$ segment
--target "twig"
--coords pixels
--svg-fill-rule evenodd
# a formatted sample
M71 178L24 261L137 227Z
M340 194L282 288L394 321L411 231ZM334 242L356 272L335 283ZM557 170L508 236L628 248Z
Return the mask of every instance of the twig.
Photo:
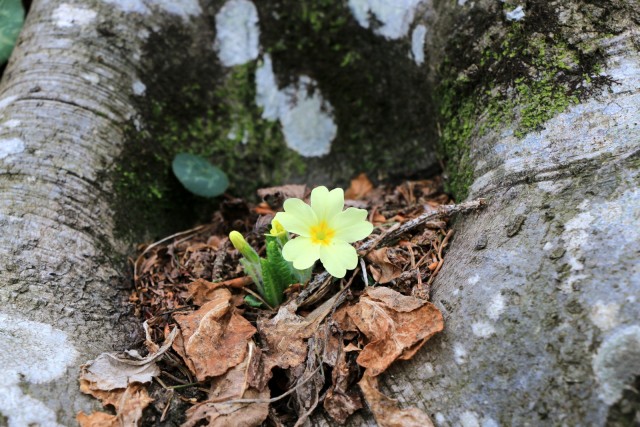
M447 234L439 246L437 255L439 259L438 264L436 268L432 273L428 282L428 286L432 284L443 265L444 261L442 254L443 249L448 243L448 242L454 233L454 229L450 229Z
M142 260L144 255L151 249L167 241L180 236L185 235L189 235L194 234L208 226L202 225L191 229L173 234L151 244L146 247L143 251L138 257L134 263L134 278L137 283L138 278L137 269L138 265Z
M358 249L360 255L364 256L377 247L390 243L406 233L429 221L459 213L463 213L483 208L486 204L486 199L481 198L475 200L455 205L447 205L441 206L434 211L425 213L416 218L406 222L393 230L389 230L381 236L377 236L367 239Z
M307 378L300 382L294 387L290 389L282 394L276 397L268 399L236 399L225 401L224 400L218 401L208 401L206 402L225 404L252 403L266 403L268 404L276 402L290 395L300 387L305 384L310 380L314 378L315 374L319 371L323 364L320 364Z
M253 297L257 299L266 306L269 310L274 311L276 310L271 306L257 293L253 291L247 287L246 286L243 290L248 293L252 295Z
M365 259L361 257L360 260L360 264L364 282L365 283L365 287L368 287L369 285L368 280L368 276L366 270L366 266L364 260Z
M170 396L164 409L162 413L160 421L163 422L166 418L166 416L171 405L172 399L173 401L174 393L171 389Z
M324 283L331 280L331 275L325 271L315 276L315 277L308 285L298 296L295 302L298 307L311 295L319 288L323 287Z

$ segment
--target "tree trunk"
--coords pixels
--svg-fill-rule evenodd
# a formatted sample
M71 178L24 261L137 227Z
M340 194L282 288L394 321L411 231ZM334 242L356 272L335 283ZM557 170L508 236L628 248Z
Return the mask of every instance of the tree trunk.
M91 406L76 390L76 365L100 352L135 341L137 328L125 311L124 255L130 242L115 235L139 238L148 225L138 220L158 215L179 190L167 172L172 153L185 150L210 154L232 170L239 189L276 182L301 164L309 168L298 175L314 183L346 182L347 173L380 169L419 171L433 165L432 138L438 133L451 189L458 197L488 197L490 207L474 216L459 219L447 260L434 287L434 301L446 314L446 330L411 361L396 365L382 382L388 394L432 414L437 425L621 425L637 416L640 404L630 388L640 373L640 272L636 263L640 252L639 136L640 70L637 0L542 2L510 2L446 0L399 2L392 10L364 0L341 2L283 0L257 3L262 49L250 45L240 56L251 62L240 64L225 55L221 65L214 48L216 17L229 3L252 12L246 1L213 2L203 9L195 2L96 0L73 4L56 1L36 1L0 88L0 321L0 360L6 369L0 387L0 424L71 425L76 412ZM267 56L255 57L262 50L271 52L277 93L290 93L312 79L332 108L318 109L322 124L331 111L337 135L329 156L301 161L295 156L324 152L301 142L290 126L291 110L279 117L285 133L256 106L256 71L266 71ZM356 425L373 423L365 414L352 420ZM129 215L146 202L146 216ZM122 198L123 188L134 188L134 194Z
M113 183L108 173L125 140L123 128L137 113L134 97L145 89L139 78L153 63L142 55L150 32L160 33L170 25L198 33L201 10L196 1L186 1L176 4L157 2L157 6L112 0L69 3L58 1L35 1L0 88L1 121L0 130L0 314L0 359L4 369L0 386L0 423L14 426L74 424L76 411L89 409L93 403L79 395L77 381L78 365L101 352L123 347L137 339L139 325L128 312L123 276L126 266L124 254L128 248L114 236L114 217L110 202Z
M448 158L450 182L459 194L488 198L488 209L455 222L456 234L434 288L432 298L445 315L445 331L422 350L413 361L396 365L385 378L386 392L405 403L426 409L438 426L557 425L636 425L640 419L640 401L637 390L640 372L640 273L638 260L640 253L640 99L639 6L637 1L575 2L521 2L523 18L514 4L488 1L456 2L435 1L428 24L431 76L437 88L443 151Z

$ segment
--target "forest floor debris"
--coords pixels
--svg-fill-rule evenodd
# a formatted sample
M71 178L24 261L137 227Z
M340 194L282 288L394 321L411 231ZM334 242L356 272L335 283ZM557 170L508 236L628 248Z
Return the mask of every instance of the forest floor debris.
M77 415L81 426L183 425L238 426L272 425L277 426L302 425L316 411L324 411L337 423L344 424L352 413L367 406L380 426L432 426L429 416L417 408L403 408L379 391L377 379L394 361L411 359L430 338L445 327L441 313L429 300L430 288L444 261L445 250L454 233L447 227L450 215L482 208L483 200L453 206L442 190L441 179L409 181L397 186L374 187L365 175L358 176L346 192L345 206L367 209L375 233L355 245L361 258L358 267L342 279L336 279L322 270L320 263L307 286L293 285L287 291L285 302L278 308L257 308L245 305L245 295L258 296L239 264L239 255L226 237L231 230L241 230L258 253L264 253L264 235L274 215L288 197L307 198L311 189L296 184L259 190L263 202L255 206L234 197L224 200L211 222L140 248L140 254L133 264L135 285L129 300L144 325L146 358L131 350L122 354L104 354L82 366L81 388L115 411Z

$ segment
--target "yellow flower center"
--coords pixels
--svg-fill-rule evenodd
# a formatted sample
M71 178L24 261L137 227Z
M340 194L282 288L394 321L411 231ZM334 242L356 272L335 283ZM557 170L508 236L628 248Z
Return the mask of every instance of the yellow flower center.
M329 227L326 221L321 221L316 225L311 227L310 232L310 236L313 244L330 245L331 241L335 235L335 230Z

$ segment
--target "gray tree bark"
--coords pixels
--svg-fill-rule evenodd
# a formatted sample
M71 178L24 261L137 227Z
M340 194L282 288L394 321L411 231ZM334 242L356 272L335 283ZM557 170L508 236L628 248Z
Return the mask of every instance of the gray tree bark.
M486 196L490 201L488 210L456 222L456 236L434 289L434 301L446 315L446 330L411 361L397 365L382 380L386 392L406 404L420 407L432 415L436 425L623 425L638 414L640 403L631 390L640 373L640 271L637 263L640 252L639 136L640 70L638 1L524 3L522 18L515 2L421 1L412 29L424 24L426 59L401 65L419 67L434 91L457 86L453 116L443 107L445 96L430 101L449 122L439 123L444 138L461 144L447 152L451 182L471 182L469 197ZM136 100L145 92L144 76L160 73L204 52L209 56L213 39L211 21L196 2L95 0L78 3L36 1L0 88L0 362L5 368L0 387L0 424L71 425L76 412L92 405L77 392L75 366L99 353L135 340L136 327L123 309L124 242L114 237L114 215L109 199L114 186L109 173L126 140L125 123L134 123L142 108ZM535 73L540 64L510 63L509 54L531 56L530 51L500 53L496 47L508 39L516 24L528 40L543 37L547 44L526 46L560 51L565 44L575 52L554 65L552 76ZM498 105L479 97L488 106L459 132L447 125L466 112L459 107L475 97L490 78L516 116L508 120ZM563 81L563 73L578 75L584 58L599 59L613 84L581 92L574 78ZM169 29L191 39L192 46L161 58L146 56L149 35L170 38ZM525 89L509 75L515 64L530 86L538 79L550 84L538 98L557 100L553 104L523 98ZM386 44L397 60L406 47L406 40ZM570 94L567 88L580 92L581 100L559 108ZM531 118L527 109L533 105L551 111ZM365 414L351 420L356 426L373 423ZM378 35L392 26L372 26ZM407 88L399 93L423 97ZM377 58L387 71L394 66ZM588 71L597 77L593 63Z
M124 347L136 338L139 328L128 313L124 279L127 245L114 238L114 217L109 203L112 184L109 172L124 143L123 127L137 115L135 97L144 91L140 76L158 64L143 55L149 33L161 34L169 26L198 33L204 31L198 1L168 2L94 1L73 3L58 1L35 1L0 87L0 303L0 363L4 367L0 382L0 425L24 426L36 423L43 426L74 425L77 410L90 410L92 403L80 395L77 384L78 365L102 352Z
M577 103L543 121L537 129L516 137L518 123L505 121L485 132L480 129L491 120L490 112L479 116L467 140L473 172L469 198L488 197L488 209L456 221L456 234L434 287L433 300L445 315L445 331L425 347L414 360L396 365L385 378L386 391L406 404L419 406L432 415L437 426L558 425L637 425L640 419L640 401L637 389L640 376L640 190L640 100L639 5L637 1L606 2L551 2L542 8L549 16L539 16L543 2L524 2L524 16L519 23L529 38L536 21L546 20L541 31L568 45L592 43L603 52L603 72L615 82L609 87L586 94ZM429 27L433 70L456 51L472 56L490 43L491 35L501 42L515 4L495 6L499 3L478 1L461 6L451 2L435 2ZM498 65L492 71L497 86L506 81L505 74L516 70ZM510 94L519 115L528 101ZM474 74L472 65L461 74ZM432 75L438 85L442 76Z

